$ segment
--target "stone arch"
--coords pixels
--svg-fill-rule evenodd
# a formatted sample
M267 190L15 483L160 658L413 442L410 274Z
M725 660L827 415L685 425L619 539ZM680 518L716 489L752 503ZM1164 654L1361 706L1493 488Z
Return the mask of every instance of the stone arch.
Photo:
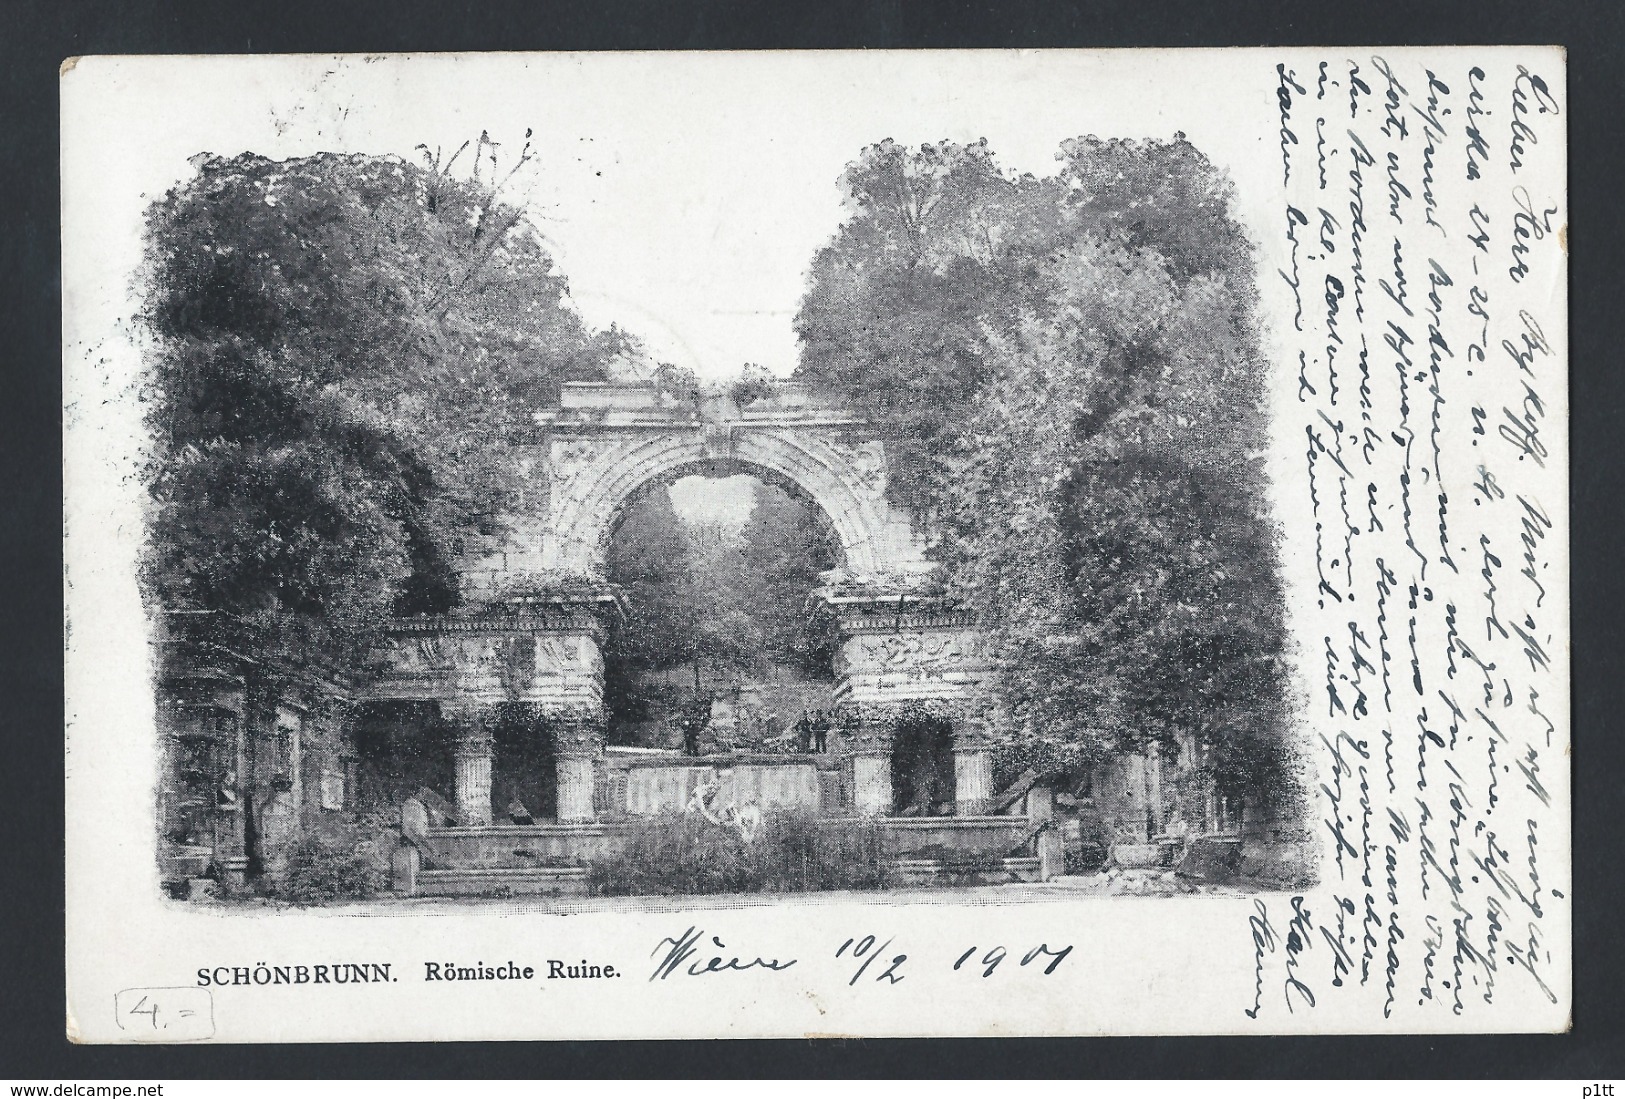
M534 704L552 723L559 821L592 821L604 754L603 664L600 645L620 607L604 573L610 539L625 509L641 494L689 472L751 472L816 505L833 530L845 571L817 594L839 633L833 701L839 718L831 749L846 757L852 805L861 814L885 814L892 808L893 727L914 707L944 718L951 741L955 813L984 813L992 793L991 759L979 698L992 665L972 619L933 593L932 566L908 509L888 504L885 443L861 420L799 383L781 382L742 405L731 395L698 400L666 393L655 386L576 382L563 385L558 408L539 413L520 476L533 481L527 497L541 506L513 518L511 538L470 568L471 588L496 594L462 614L398 620L377 653L379 670L360 691L377 700L434 700L455 710L459 736L454 752L458 804L467 819L489 821L493 740L486 727L489 709L507 699Z
M642 493L692 471L747 472L773 482L817 506L835 533L838 553L851 571L874 574L895 570L898 565L892 518L883 497L883 477L855 463L837 445L793 431L750 428L729 431L723 441L701 431L663 432L609 445L585 445L582 439L554 444L555 485L544 553L549 568L565 573L601 578L610 538L624 509Z
M650 477L621 500L603 534L604 543L595 554L595 559L606 560L609 545L630 510L649 494L667 487L684 477L692 475L721 478L739 475L750 476L779 488L815 514L820 520L839 566L847 566L846 550L833 519L824 506L799 482L775 470L734 458L704 460L693 464L674 466Z

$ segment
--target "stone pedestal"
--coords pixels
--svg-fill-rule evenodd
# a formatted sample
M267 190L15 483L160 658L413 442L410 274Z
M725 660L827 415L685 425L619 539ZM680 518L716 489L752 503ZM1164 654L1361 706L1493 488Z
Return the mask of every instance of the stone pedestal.
M854 807L861 816L883 816L891 813L893 798L892 771L890 755L856 755L852 758Z
M229 896L241 895L247 891L247 875L249 859L241 854L222 858L220 867L222 890Z
M954 751L955 791L955 813L959 816L984 815L988 810L994 796L991 753L984 745L956 745Z
M418 877L421 870L421 853L415 845L409 843L396 847L391 854L391 877L393 889L402 895L409 896L416 895L418 888Z

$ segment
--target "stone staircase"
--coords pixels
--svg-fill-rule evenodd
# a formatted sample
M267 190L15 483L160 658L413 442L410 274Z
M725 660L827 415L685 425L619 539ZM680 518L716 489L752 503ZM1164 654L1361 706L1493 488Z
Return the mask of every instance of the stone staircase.
M589 866L618 856L634 823L625 820L578 823L498 824L475 826L432 824L423 804L411 798L403 809L403 837L408 841L396 850L393 878L396 890L406 895L453 896L582 895L589 891ZM1043 880L1059 869L1059 839L1048 817L1022 816L978 816L923 818L891 817L880 821L885 854L900 885L964 885ZM1031 846L1053 836L1057 850L1047 859L1029 854ZM826 818L833 827L845 818Z
M611 824L547 824L431 827L416 833L410 845L400 849L395 868L396 888L410 895L439 896L581 895L588 891L587 860L612 854L616 844L616 829Z
M587 870L583 867L537 867L511 866L420 870L417 875L416 894L431 896L502 896L543 894L578 895L587 892Z

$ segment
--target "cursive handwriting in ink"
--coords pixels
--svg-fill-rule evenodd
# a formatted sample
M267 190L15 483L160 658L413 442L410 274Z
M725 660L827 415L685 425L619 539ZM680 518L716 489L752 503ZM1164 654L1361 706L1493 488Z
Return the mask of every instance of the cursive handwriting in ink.
M728 957L718 953L703 961L695 960L684 969L682 965L699 952L697 945L704 936L704 931L692 926L679 936L663 938L651 953L650 957L661 956L648 980L663 980L680 971L689 976L700 976L714 973L741 972L756 969L771 971L781 971L796 965L796 959L781 960L757 957L745 962L738 956ZM720 952L728 949L719 937L711 936L711 942Z
M845 957L850 948L852 959L864 959L849 981L849 986L855 985L874 961L882 956L894 940L889 937L885 943L876 945L876 937L871 934L858 939L848 938L835 952L836 957ZM897 984L905 978L897 971L908 958L907 954L899 953L891 958L890 965L876 976L875 980Z
M1270 922L1266 903L1261 899L1254 899L1255 911L1248 919L1255 952L1255 997L1251 1007L1243 1009L1248 1018L1257 1019L1261 1009L1263 996L1265 955L1275 953L1277 943L1276 933Z
M1283 987L1283 993L1289 1012L1295 1012L1293 1005L1293 993L1297 994L1308 1007L1314 1007L1316 1002L1314 994L1309 986L1298 976L1299 954L1312 946L1311 934L1314 929L1310 911L1304 906L1304 897L1292 896L1291 901L1293 916L1289 922L1285 947L1287 973Z
M1561 702L1567 663L1559 574L1566 538L1563 329L1557 323L1565 277L1563 81L1539 70L1555 63L1503 54L1444 59L1394 52L1338 66L1317 61L1313 97L1271 80L1277 126L1303 140L1280 141L1282 197L1266 217L1290 300L1273 284L1284 321L1282 363L1298 365L1291 419L1279 437L1294 440L1293 500L1303 520L1291 537L1304 594L1302 642L1314 830L1326 893L1317 907L1297 898L1288 922L1258 902L1249 914L1256 972L1249 1019L1282 996L1289 1013L1354 1000L1364 985L1387 1019L1419 1021L1441 1009L1467 1016L1481 1002L1531 994L1544 1005L1556 968L1549 920L1561 901L1567 780L1562 723L1548 716Z

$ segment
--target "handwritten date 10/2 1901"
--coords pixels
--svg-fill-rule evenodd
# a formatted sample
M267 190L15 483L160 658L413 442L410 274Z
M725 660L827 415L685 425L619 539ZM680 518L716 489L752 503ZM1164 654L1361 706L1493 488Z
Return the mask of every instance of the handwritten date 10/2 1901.
M729 956L727 946L716 934L709 937L716 952L707 958L700 958L700 945L707 933L693 925L680 935L663 938L649 955L658 960L648 980L664 980L672 975L697 977L712 974L752 971L781 972L799 964L796 958L770 958L759 955L748 960L736 954ZM878 959L885 963L871 978L873 982L900 983L907 975L901 970L910 957L906 952L888 953L895 937L880 942L875 934L849 937L834 951L833 957L859 963L846 983L854 987ZM991 977L1010 954L1002 944L985 950L974 944L955 957L951 969L970 973L979 968L983 979ZM1049 959L1039 972L1045 976L1052 974L1073 950L1071 943L1055 949L1043 942L1020 955L1020 968Z

